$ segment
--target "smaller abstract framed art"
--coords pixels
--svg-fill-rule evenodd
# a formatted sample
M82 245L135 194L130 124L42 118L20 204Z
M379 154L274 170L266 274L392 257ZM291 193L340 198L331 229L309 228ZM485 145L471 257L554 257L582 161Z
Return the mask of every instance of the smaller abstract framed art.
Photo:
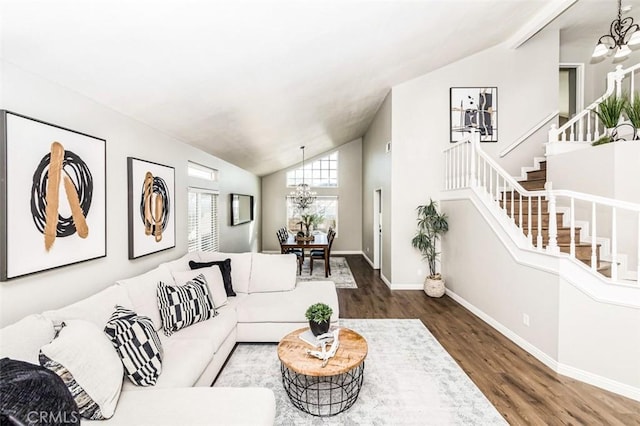
M129 244L129 260L175 247L175 169L172 167L131 157L127 157L128 179L128 214Z
M14 278L106 256L106 141L102 139L11 112L2 110L0 114L0 239L0 282Z
M497 142L498 131L497 124L497 87L452 87L450 90L450 142L456 142L468 136L472 129L477 129L480 133L480 142Z

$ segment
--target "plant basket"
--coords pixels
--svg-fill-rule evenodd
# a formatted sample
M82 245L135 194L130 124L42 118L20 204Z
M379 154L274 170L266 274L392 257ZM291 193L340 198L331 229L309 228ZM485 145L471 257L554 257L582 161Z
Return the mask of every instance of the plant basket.
M445 283L443 278L434 279L427 277L424 282L424 291L428 296L437 298L442 297L445 293Z

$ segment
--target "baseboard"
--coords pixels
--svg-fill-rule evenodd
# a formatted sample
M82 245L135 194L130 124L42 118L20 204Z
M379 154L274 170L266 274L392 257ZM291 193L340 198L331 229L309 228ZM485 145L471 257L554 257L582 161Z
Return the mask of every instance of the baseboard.
M392 289L392 286L390 281L386 278L382 272L380 273L380 277L385 284L386 284L389 289Z
M361 252L361 253L363 257L367 262L373 269L379 269L375 267L373 263L364 252Z
M421 283L392 283L390 287L391 290L423 290L424 288L423 284Z
M331 253L333 255L358 255L362 254L362 251L354 250L343 250L339 251L335 250L332 250Z
M602 376L567 365L560 363L559 362L557 371L558 373L592 385L624 396L633 400L640 401L640 389Z
M558 371L558 362L550 356L530 343L496 320L454 292L447 288L446 290L446 294L458 303L470 311L499 332L554 371Z
M611 379L558 362L550 356L527 341L457 294L449 289L446 289L446 294L458 303L467 309L541 362L557 373L598 387L635 400L640 402L640 389Z

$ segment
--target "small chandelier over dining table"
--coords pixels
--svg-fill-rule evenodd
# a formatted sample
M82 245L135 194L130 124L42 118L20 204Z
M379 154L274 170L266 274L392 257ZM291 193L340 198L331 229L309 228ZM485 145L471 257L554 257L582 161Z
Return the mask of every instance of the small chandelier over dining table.
M304 210L314 203L316 199L316 193L310 190L310 186L304 182L305 171L304 164L304 152L305 146L301 146L300 148L302 151L302 182L297 185L295 190L290 193L291 198L293 203L296 207L300 211Z
M614 59L620 60L625 58L632 52L629 46L635 46L640 44L640 26L634 23L633 18L629 16L623 19L622 16L623 10L621 0L618 0L618 16L616 20L612 21L609 34L606 34L600 37L592 55L593 58L601 58L609 55L614 54ZM630 11L630 6L626 6L624 12Z

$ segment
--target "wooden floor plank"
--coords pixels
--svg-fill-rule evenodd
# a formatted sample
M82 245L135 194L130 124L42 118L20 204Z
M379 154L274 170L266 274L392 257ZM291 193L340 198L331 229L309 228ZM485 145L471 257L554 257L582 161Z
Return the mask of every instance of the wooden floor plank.
M438 299L430 298L421 291L390 290L380 278L379 272L375 270L359 255L346 255L347 260L359 289L338 289L338 294L341 318L419 318L424 324L510 424L515 425L640 425L640 403L556 373L456 302L447 296Z

